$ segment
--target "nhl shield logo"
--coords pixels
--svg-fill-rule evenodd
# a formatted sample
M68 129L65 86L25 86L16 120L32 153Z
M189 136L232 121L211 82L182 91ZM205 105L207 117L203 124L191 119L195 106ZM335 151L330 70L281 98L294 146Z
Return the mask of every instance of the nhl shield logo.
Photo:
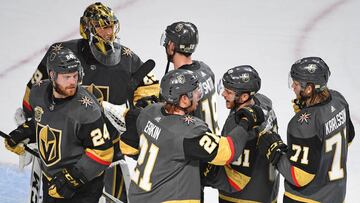
M34 113L35 121L40 122L43 114L44 112L42 108L38 106L37 105L34 109Z
M61 130L58 130L51 128L47 125L42 125L38 123L37 127L38 143L39 153L43 162L47 166L51 166L55 164L61 160L61 137L62 133Z

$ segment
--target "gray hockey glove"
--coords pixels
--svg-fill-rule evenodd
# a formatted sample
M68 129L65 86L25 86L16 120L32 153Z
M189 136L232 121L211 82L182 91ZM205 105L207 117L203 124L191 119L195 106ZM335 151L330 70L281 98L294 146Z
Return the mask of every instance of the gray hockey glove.
M259 153L265 156L269 161L271 163L272 163L275 167L283 154L286 154L287 149L287 145L283 143L283 142L280 136L276 133L266 133L259 138L258 149L259 147Z
M243 129L249 130L253 128L254 127L258 126L265 121L264 114L261 108L262 107L256 106L258 105L254 105L250 107L246 107L242 108L235 113L235 122L239 125L240 125L245 128Z
M65 168L61 171L54 175L56 176L51 180L50 185L48 193L51 197L56 198L66 198L64 199L72 198L77 190L87 182L87 180L82 173L75 167L70 170L69 170Z

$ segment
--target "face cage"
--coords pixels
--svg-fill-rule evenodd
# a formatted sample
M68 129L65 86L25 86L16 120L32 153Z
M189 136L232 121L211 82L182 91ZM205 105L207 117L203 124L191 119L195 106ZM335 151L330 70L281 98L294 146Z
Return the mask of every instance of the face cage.
M117 36L120 30L120 26L118 21L109 21L106 23L101 23L98 21L92 20L88 23L90 24L89 27L91 35L93 35L97 40L102 41L105 43L111 44L114 43L115 39L119 38ZM113 31L111 40L107 40L103 38L96 32L96 28L106 29L108 27L112 27Z

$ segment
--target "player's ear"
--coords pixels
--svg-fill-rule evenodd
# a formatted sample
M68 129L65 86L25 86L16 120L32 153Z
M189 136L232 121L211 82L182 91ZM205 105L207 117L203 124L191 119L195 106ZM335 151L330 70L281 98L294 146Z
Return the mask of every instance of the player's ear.
M175 52L175 44L171 41L169 41L167 47L167 52L169 55L173 55Z
M312 93L314 90L314 89L313 85L310 84L306 85L306 86L304 90L305 94L308 95L312 95Z
M55 72L51 71L50 70L49 75L50 80L54 80L55 78L54 73Z

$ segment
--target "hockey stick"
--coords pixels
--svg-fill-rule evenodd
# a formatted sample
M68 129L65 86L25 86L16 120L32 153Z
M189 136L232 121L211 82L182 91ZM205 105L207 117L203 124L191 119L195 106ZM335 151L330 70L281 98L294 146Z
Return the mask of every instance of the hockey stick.
M134 106L133 101L134 97L133 93L141 82L145 76L153 70L155 66L155 64L154 60L150 59L149 59L139 67L139 68L136 72L131 75L131 79L130 82L127 87L128 95L130 95L129 102L130 108L133 108Z
M107 199L115 203L124 203L122 201L116 198L110 194L108 193L104 190L103 191L102 197L103 196Z
M39 158L39 157L38 153L34 151L34 150L30 148L25 144L23 145L26 151L38 158ZM15 143L9 135L1 131L0 132L0 136L1 136L6 139L9 139Z

